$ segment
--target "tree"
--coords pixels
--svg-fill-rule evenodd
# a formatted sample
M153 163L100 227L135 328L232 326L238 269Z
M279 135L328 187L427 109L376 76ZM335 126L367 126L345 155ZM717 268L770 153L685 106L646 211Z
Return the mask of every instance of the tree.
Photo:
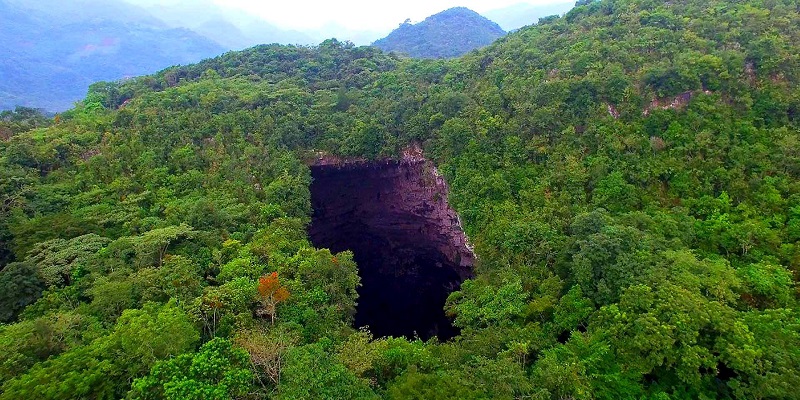
M788 308L795 303L795 290L791 272L784 267L765 260L760 262L743 266L737 269L737 274L741 279L745 290L741 297L751 306L763 309L766 308Z
M251 387L252 375L248 366L249 362L247 352L234 348L231 342L222 338L215 338L202 346L197 353L183 354L169 360L159 362L154 365L147 376L135 380L127 397L128 399L145 400L165 399L170 400L223 400L241 397L249 392Z
M277 399L378 399L365 380L357 377L331 355L329 351L330 341L321 342L294 348L289 351L286 356L286 361Z
M163 265L159 270L159 284L166 294L172 298L176 299L179 304L186 304L201 294L205 281L202 277L201 270L195 262L183 256L166 256Z
M394 400L406 399L421 400L434 400L479 399L486 398L483 394L476 391L470 387L469 382L462 380L458 374L449 373L448 371L439 371L432 373L421 373L412 370L404 374L391 384L387 392L387 398Z
M153 364L159 360L180 354L194 347L199 339L199 334L184 311L174 301L162 306L152 303L148 303L140 310L126 310L118 320L114 330L114 335L117 340L122 351L128 360L129 365L126 369L132 377L147 371Z
M38 276L35 269L29 263L12 263L4 269L0 271L0 302L0 323L5 323L13 321L26 306L35 302L41 295L45 287L44 283Z
M192 348L199 339L199 335L186 314L174 304L160 305L150 303L141 310L125 310L110 334L97 338L87 345L79 346L36 365L25 373L3 384L0 399L38 398L49 399L82 399L86 398L107 399L123 397L132 379L149 370L152 365L159 360L179 355Z
M498 288L476 280L468 280L462 284L460 291L452 293L447 300L446 311L455 317L454 325L461 328L471 328L475 329L489 326L513 324L515 319L523 315L528 294L524 291L520 281L503 282Z
M195 232L187 225L183 224L178 226L172 226L151 230L140 236L134 240L134 247L138 257L142 265L148 265L154 260L159 267L163 265L163 261L167 250L170 244L182 238L191 238Z
M282 371L286 362L286 353L295 345L299 342L299 337L289 331L288 332L281 329L272 329L268 331L256 329L237 332L234 342L237 346L245 350L249 353L252 367L254 373L261 382L261 377L265 377L271 385L278 385L280 381Z
M727 383L732 375L753 373L759 352L753 333L732 306L736 303L739 281L730 265L720 260L699 260L689 252L662 252L663 263L662 270L652 275L650 285L632 285L623 290L618 303L602 307L588 330L609 341L620 365L625 366L626 373L638 375L643 381L646 376L655 378L655 382L671 382L673 389L697 397L715 393L718 380Z
M46 116L44 110L21 106L16 106L14 110L5 110L0 113L0 141L7 140L14 134L25 132L30 130L48 126L53 123L52 119Z
M302 248L282 266L279 271L286 284L292 291L292 298L282 309L283 321L302 324L307 339L313 341L323 337L330 337L349 332L358 296L357 288L360 284L360 278L351 252L344 252L334 255L327 249Z
M128 236L122 237L109 244L107 252L108 256L126 261L133 259L136 267L144 267L156 265L161 268L170 245L182 239L192 238L197 232L189 226L185 224L152 229L141 235L135 236Z
M36 318L24 320L14 324L0 327L0 346L4 351L0 353L0 381L9 381L16 377L25 373L37 363L41 362L77 347L83 346L103 332L98 322L94 318L74 313L59 312Z
M234 316L245 314L249 317L252 313L253 304L259 297L256 282L247 278L237 278L218 287L206 287L203 294L195 299L191 305L192 312L198 321L202 322L206 337L214 338L220 329L225 336L229 335L235 326Z
M86 234L68 240L60 239L53 239L36 244L30 252L26 260L37 268L38 273L48 287L60 287L72 283L75 273L86 272L87 267L97 262L97 253L110 243L110 239L94 234Z
M549 398L596 399L639 398L644 391L638 380L639 376L628 371L616 361L610 343L598 336L593 336L575 331L565 344L559 345L542 352L541 357L534 365L532 379L535 386L544 389Z
M259 278L257 287L259 300L265 313L270 316L271 323L274 324L276 315L277 304L286 300L289 298L290 294L288 290L280 284L277 272L274 272Z

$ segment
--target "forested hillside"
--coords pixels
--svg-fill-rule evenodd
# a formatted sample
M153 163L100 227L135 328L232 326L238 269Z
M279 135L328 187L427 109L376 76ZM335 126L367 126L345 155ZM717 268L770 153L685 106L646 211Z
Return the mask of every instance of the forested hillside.
M82 103L48 122L25 109L0 115L0 302L0 399L41 398L221 399L230 398L548 399L795 398L800 382L800 317L797 285L800 262L800 6L799 0L584 0L570 12L506 36L489 47L455 60L413 60L331 40L316 47L262 46L121 83L96 83ZM448 341L379 337L351 328L360 278L351 253L312 248L305 232L311 216L309 159L320 153L375 160L395 156L411 144L419 144L450 185L449 202L459 213L477 254L476 275L448 297L446 309L461 333Z
M463 7L456 7L435 14L418 23L413 24L408 21L403 23L386 37L375 41L372 45L388 52L396 52L418 58L450 58L460 56L472 50L486 46L505 34L500 26L471 10Z

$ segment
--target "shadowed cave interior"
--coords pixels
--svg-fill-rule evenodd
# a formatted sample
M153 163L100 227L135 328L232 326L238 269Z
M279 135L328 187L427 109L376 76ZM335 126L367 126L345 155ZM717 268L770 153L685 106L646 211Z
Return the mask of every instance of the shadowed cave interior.
M390 336L418 337L425 339L435 336L446 341L459 333L442 310L447 296L459 288L461 282L471 276L474 257L455 213L447 203L447 187L430 163L423 161L382 161L378 162L312 166L311 198L314 211L309 231L310 239L316 247L328 248L333 252L351 250L358 265L361 282L355 323L356 327L368 326L375 337Z

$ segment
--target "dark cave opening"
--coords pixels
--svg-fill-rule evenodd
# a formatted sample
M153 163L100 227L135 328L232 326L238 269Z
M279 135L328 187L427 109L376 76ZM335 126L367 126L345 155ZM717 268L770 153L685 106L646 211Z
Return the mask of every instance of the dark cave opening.
M447 186L430 163L421 160L397 161L340 163L311 166L313 182L311 186L313 213L309 235L314 246L337 252L351 250L358 265L361 282L355 323L356 327L367 326L376 337L389 336L419 337L425 340L434 336L446 341L459 333L442 310L447 296L458 288L463 281L471 276L474 256L468 245L456 213L447 204Z

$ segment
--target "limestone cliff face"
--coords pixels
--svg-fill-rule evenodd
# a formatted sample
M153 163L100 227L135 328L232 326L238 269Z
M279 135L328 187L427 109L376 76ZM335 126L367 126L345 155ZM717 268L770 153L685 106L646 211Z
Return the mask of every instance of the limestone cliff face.
M448 262L458 267L459 275L465 278L470 276L475 257L461 226L459 217L447 202L448 186L431 163L423 159L404 158L400 160L374 162L350 161L339 164L312 165L312 174L316 183L312 188L312 202L315 212L310 235L324 242L339 242L336 238L348 233L357 226L377 231L392 238L389 245L396 249L408 246L431 248L443 254Z
M373 161L336 159L329 157L319 157L311 167L313 181L311 189L314 212L309 234L315 246L329 248L333 251L353 250L363 284L356 321L356 325L369 325L376 335L452 336L453 332L442 311L447 295L458 288L461 282L471 276L475 257L455 211L447 203L448 186L433 165L424 159L418 150L410 149L398 160ZM392 321L384 321L387 315L392 315Z

